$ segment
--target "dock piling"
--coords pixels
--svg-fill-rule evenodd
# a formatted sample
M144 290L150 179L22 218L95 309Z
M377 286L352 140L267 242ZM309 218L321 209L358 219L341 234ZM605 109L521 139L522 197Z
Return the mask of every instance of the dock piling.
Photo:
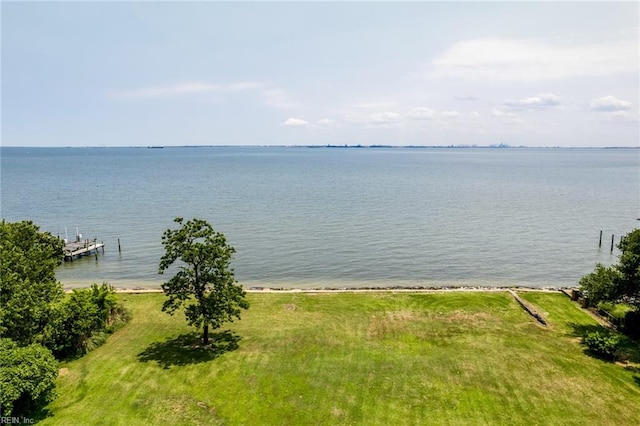
M118 243L118 249L119 253L121 253L121 249L120 240L119 238L117 239Z
M611 245L610 251L612 254L614 247L614 234L612 234Z
M599 244L599 248L601 248L602 242L602 238L603 232L601 229L600 233Z

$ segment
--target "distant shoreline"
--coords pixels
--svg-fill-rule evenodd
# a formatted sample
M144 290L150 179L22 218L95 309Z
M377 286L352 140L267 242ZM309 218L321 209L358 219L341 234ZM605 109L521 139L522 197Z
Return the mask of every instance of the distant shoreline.
M525 145L513 146L506 144L476 145L381 145L377 144L369 145L360 145L362 144L351 145L347 144L339 145L328 144L330 145L150 145L140 145L124 146L120 145L106 146L0 146L0 148L23 149L103 149L115 148L120 149L126 148L131 149L195 148L291 148L330 149L466 149L531 150L574 150L579 149L598 150L623 149L640 150L640 146L527 146Z

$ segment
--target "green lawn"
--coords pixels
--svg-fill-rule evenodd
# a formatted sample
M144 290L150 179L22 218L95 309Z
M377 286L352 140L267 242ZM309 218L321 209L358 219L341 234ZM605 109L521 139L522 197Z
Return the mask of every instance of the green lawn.
M76 425L100 424L263 425L409 424L602 425L640 425L640 372L636 369L598 360L585 354L577 336L597 324L562 294L520 293L549 319L550 327L541 327L505 292L461 292L417 294L381 292L377 293L281 294L249 294L251 306L241 321L230 324L227 333L216 334L216 351L204 351L190 345L192 329L186 326L182 314L171 317L159 311L164 296L157 294L121 296L133 314L132 322L109 338L106 344L83 358L64 365L58 380L58 398L49 406L50 414L41 424Z

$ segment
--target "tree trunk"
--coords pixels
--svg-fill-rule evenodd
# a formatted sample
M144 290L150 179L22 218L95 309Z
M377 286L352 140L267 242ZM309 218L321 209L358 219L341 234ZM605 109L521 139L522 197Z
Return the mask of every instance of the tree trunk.
M209 333L208 324L205 324L203 330L203 344L206 345L209 343Z

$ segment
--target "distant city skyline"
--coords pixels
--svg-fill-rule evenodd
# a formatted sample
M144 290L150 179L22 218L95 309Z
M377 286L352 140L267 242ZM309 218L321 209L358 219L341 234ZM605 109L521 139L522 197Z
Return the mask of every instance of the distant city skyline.
M334 145L448 146L453 145L487 145L582 147L638 147L640 135L639 94L640 41L640 7L638 2L412 2L408 3L366 2L1 2L2 43L2 146Z

